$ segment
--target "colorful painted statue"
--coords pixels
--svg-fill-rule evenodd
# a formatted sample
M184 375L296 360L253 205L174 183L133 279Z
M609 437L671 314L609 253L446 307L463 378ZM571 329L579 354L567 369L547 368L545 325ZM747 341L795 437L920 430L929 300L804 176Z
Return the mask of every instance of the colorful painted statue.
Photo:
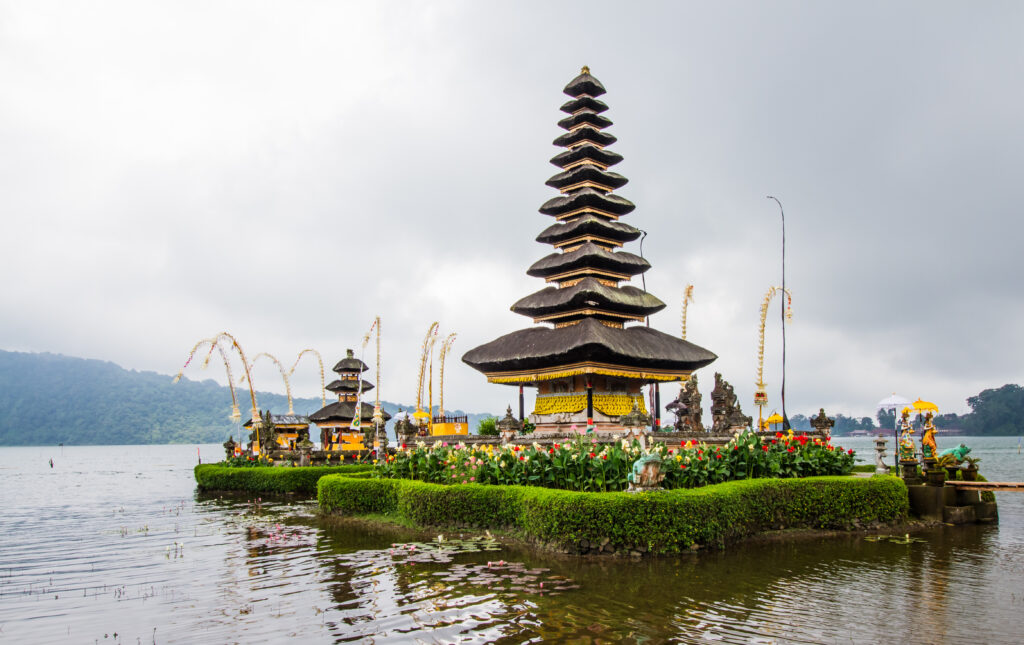
M958 463L962 462L967 455L971 452L971 448L962 443L958 446L944 450L938 455L940 458L951 454Z
M938 453L937 447L934 436L936 431L933 421L933 414L930 412L926 414L923 429L923 434L921 442L922 446L922 458L925 460L932 460L937 459Z
M899 442L899 459L902 461L915 461L916 446L913 437L914 431L909 419L909 411L904 411L901 417L900 424L900 428L901 432Z
M658 489L664 475L661 471L661 459L659 455L655 454L648 454L641 457L633 464L632 469L627 478L630 483L629 491Z

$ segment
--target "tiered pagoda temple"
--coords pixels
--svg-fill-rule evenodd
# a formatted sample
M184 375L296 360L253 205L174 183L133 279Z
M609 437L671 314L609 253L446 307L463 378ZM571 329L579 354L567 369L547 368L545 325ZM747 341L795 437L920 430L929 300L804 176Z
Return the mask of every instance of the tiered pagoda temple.
M641 387L645 384L686 380L697 369L713 362L718 357L702 347L647 327L647 317L665 307L661 300L628 282L651 268L644 258L622 250L623 245L638 239L642 231L619 220L635 209L634 203L612 192L628 183L625 177L608 169L623 160L621 155L607 149L617 138L603 130L613 124L604 114L609 107L597 98L607 91L586 67L563 90L571 99L560 108L569 115L557 123L566 132L554 140L554 145L566 148L550 160L561 170L545 183L562 193L540 206L540 212L556 220L535 239L556 249L533 264L526 274L544 279L550 285L514 303L512 311L533 319L535 325L501 337L465 353L462 361L485 374L490 382L538 388L535 409L529 417L538 430L567 430L572 425L611 431L622 430L620 419L635 407L646 412Z
M360 404L360 417L363 428L372 426L373 405L359 401L360 388L363 394L373 389L374 385L359 376L369 368L364 362L354 356L353 350L349 349L345 358L341 359L332 369L339 377L327 385L326 389L338 395L338 400L310 415L309 419L321 429L321 443L323 451L351 451L366 450L362 431L357 432L350 428L356 412L356 403ZM391 418L389 414L381 411L385 422Z

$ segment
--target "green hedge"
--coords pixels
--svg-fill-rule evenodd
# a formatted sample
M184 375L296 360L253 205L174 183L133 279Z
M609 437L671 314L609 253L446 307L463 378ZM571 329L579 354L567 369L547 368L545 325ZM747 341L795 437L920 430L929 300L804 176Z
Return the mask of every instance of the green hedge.
M343 474L351 478L371 477L373 466L369 464L361 464L334 466L280 467L264 466L243 468L227 467L214 464L196 465L194 472L195 478L201 491L242 491L256 493L298 493L312 495L316 493L317 483L322 476L333 474Z
M409 520L418 525L510 529L529 540L580 553L608 544L605 550L636 550L658 553L680 552L694 545L718 547L761 532L781 528L838 529L845 530L875 522L888 523L904 520L908 511L907 489L900 479L886 475L867 478L835 477L741 480L695 489L681 489L652 493L586 493L534 487L483 485L441 485L402 479L357 479L343 475L326 477L318 484L318 503L323 512L353 515L370 513L387 514Z

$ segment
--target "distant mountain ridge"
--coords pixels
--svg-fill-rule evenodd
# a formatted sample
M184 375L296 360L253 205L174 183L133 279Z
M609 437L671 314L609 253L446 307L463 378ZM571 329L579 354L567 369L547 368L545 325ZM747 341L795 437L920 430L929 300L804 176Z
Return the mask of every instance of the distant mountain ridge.
M44 445L101 445L223 442L230 435L239 436L239 424L229 419L231 400L229 389L210 379L195 381L185 378L175 385L172 376L149 371L126 370L111 362L45 353L11 352L0 350L0 445L15 446ZM257 391L257 405L278 414L287 412L287 396ZM322 407L321 398L293 398L294 411L307 416ZM244 422L251 406L248 390L236 390ZM382 401L382 408L391 414L411 406ZM479 420L492 415L468 413L470 430L474 431ZM456 409L447 413L459 415L467 414Z

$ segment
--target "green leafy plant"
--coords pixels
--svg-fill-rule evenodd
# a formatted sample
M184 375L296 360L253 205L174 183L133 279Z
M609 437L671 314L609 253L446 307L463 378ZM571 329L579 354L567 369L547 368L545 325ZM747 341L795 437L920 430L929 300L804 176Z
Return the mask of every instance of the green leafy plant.
M582 435L573 440L545 446L536 443L524 446L474 446L441 444L405 446L378 464L377 473L382 478L412 479L439 484L466 484L470 483L535 486L589 492L605 492L626 490L631 465L644 454L652 453L661 458L664 488L692 488L734 480L769 477L782 478L849 474L853 467L854 453L834 446L828 441L801 435L777 433L774 437L761 437L749 431L737 435L724 446L688 442L680 449L668 448L662 443L645 452L636 441L600 444L592 436Z
M492 416L481 419L478 423L477 428L477 434L483 436L498 436L499 432L497 426L497 418Z

